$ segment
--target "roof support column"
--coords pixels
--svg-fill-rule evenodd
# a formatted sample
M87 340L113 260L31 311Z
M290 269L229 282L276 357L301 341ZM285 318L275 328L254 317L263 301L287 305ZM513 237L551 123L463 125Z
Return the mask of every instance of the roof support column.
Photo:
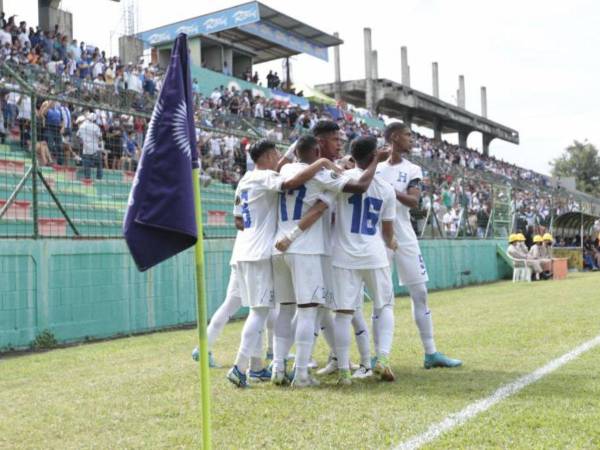
M439 80L438 63L433 61L432 66L432 79L433 91L433 95L435 98L439 98Z
M372 76L372 64L371 66L372 59L371 28L364 28L364 48L365 70L366 94L365 103L366 107L369 111L373 111L374 103L374 88Z
M485 86L481 86L481 113L482 117L487 118L487 91Z
M340 101L342 96L341 93L341 76L340 57L340 53L339 44L333 48L334 56L334 76L335 76L334 80L335 85L334 86L334 96L336 101ZM339 33L334 31L333 35L337 38L339 38Z
M405 110L402 115L402 119L404 124L405 124L410 128L412 128L412 124L413 116L412 112L408 110Z
M371 66L372 78L375 80L379 79L378 74L378 54L377 50L373 50L371 53L372 57L371 62Z
M441 142L442 140L442 131L443 127L442 122L439 118L435 118L433 122L434 140L436 142Z
M458 106L463 109L466 109L466 101L465 84L465 80L464 75L459 75L459 86L457 96L457 106Z
M470 133L470 131L459 131L459 146L462 148L467 148L467 142L468 136Z
M494 138L494 136L484 133L482 135L482 152L485 157L489 156L489 146L491 142Z

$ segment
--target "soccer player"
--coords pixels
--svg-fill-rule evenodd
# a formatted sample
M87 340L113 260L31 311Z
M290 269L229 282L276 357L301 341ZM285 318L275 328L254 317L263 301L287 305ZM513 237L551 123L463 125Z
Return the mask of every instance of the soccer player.
M311 131L318 143L320 156L335 162L340 156L343 140L340 128L333 120L319 120ZM318 308L318 313L313 342L316 342L316 338L321 331L330 349L330 356L327 365L318 371L319 375L337 372L337 359L335 355L334 330L333 316L328 306L330 302L326 301L324 306ZM334 207L318 201L313 208L309 210L315 214L313 221L319 217L319 212L324 215L324 220L331 225L324 229L325 237L325 254L322 258L323 274L326 292L325 297L330 300L333 296L333 284L331 272L331 228ZM355 367L360 372L356 375L362 377L371 375L370 368L370 349L368 328L361 311L357 311L352 322L355 332L356 340L361 356L361 367ZM297 159L295 149L297 144L293 143L278 164L278 169ZM290 242L280 238L278 243L284 252ZM343 169L345 164L353 166L354 162L349 162L347 158L340 161ZM306 228L313 222L306 222Z
M284 359L288 353L292 343L292 319L295 313L297 318L295 337L296 351L296 368L292 385L296 387L305 387L314 386L319 383L307 372L313 345L318 306L324 303L326 296L323 277L322 260L326 250L325 237L331 222L324 221L320 216L309 228L300 228L298 225L303 216L303 211L308 211L317 202L324 192L340 192L361 193L366 191L373 177L376 165L372 164L369 170L354 181L331 170L321 170L311 179L295 190L291 190L280 194L277 240L286 239L289 243L285 255L276 247L273 257L275 296L280 308L275 327L273 371L272 379L274 384L287 384ZM319 148L317 139L309 134L300 138L294 146L299 162L286 164L281 169L281 178L288 179L301 171L318 159Z
M233 315L237 312L242 305L242 301L239 290L236 266L236 262L233 258L236 252L235 247L238 241L236 235L236 239L230 262L230 277L225 298L223 302L212 317L207 329L207 333L209 352L209 367L219 367L216 362L212 353L212 347L225 326ZM264 381L270 380L271 376L271 372L264 367L262 356L262 338L256 346L256 352L251 356L249 375L250 379ZM272 310L268 318L266 326L269 336L269 341L267 353L267 360L270 354L272 360L272 333L275 310ZM234 222L239 234L243 229L243 220L240 205L234 205ZM193 360L199 360L199 350L197 346L192 353Z
M349 354L351 337L350 328L354 312L361 306L363 299L363 282L371 294L374 310L379 318L373 330L378 349L375 370L384 380L393 381L394 377L389 363L394 327L394 318L393 307L394 299L391 274L385 248L396 248L393 230L393 221L395 217L395 199L394 192L387 182L375 176L365 194L338 194L336 199L332 257L331 257L333 280L333 308L335 312L335 349L339 376L338 383L342 385L352 384L349 363ZM351 142L351 152L357 167L343 173L354 180L361 177L365 170L371 170L377 164L376 141L375 137L360 137Z
M277 223L277 212L276 207L279 192L296 189L309 180L323 167L332 167L331 161L321 158L286 181L275 171L279 157L274 143L262 139L251 148L250 155L255 164L255 170L246 173L237 185L235 202L240 208L244 228L236 239L235 253L231 256L236 263L236 271L242 304L250 308L242 333L240 346L234 366L228 371L227 378L238 387L248 387L246 373L250 358L258 345L270 310L273 306L273 287L271 257Z
M390 263L395 262L399 281L408 289L412 302L413 318L418 328L425 353L424 360L424 368L429 369L435 367L456 367L462 365L462 361L450 358L437 351L434 339L431 312L428 307L427 300L428 294L426 285L428 278L426 267L419 246L416 235L410 221L410 209L418 207L421 193L420 183L423 178L421 168L407 160L404 156L410 151L412 144L412 133L408 126L400 122L394 122L386 127L384 133L385 141L391 145L391 154L387 161L380 163L376 173L395 189L396 207L396 216L394 222L394 233L398 246L394 252L389 252ZM373 318L374 325L380 318L374 313Z

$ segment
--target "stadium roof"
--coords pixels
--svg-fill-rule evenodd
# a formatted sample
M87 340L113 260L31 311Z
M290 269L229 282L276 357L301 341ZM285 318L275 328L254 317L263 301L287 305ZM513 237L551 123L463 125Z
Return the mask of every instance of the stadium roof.
M256 63L283 58L302 53L308 54L324 60L328 60L327 47L343 44L342 40L319 30L271 8L259 2L253 1L229 8L138 33L137 37L151 47L172 42L178 33L184 32L190 37L207 35L220 41L251 53Z

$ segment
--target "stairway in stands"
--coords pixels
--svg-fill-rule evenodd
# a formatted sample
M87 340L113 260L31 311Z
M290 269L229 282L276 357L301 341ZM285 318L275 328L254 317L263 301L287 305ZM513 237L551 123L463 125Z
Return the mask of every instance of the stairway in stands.
M80 237L118 238L122 236L121 226L133 177L132 173L116 170L105 170L102 180L84 180L81 166L55 166L41 168L42 173L79 233ZM235 233L233 225L232 209L234 192L232 186L213 181L209 186L202 188L204 229L206 238L234 237ZM4 216L0 220L0 237L29 237L33 235L33 191L31 177L23 186L15 200ZM15 144L0 144L0 209L4 205L31 165L31 155ZM76 234L69 225L48 190L38 178L38 224L40 235L47 237L72 237Z

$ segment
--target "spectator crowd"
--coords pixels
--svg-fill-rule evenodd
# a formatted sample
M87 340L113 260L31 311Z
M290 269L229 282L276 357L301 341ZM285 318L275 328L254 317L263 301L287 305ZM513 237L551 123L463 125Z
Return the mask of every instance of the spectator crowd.
M15 22L15 16L6 18L3 12L0 16L0 59L27 74L34 73L38 90L66 98L76 97L98 104L98 108L86 108L64 101L47 100L42 97L34 107L38 125L36 131L37 144L35 150L41 165L81 164L88 179L93 168L100 179L105 169L134 171L139 159L147 124L145 119L134 114L117 114L109 110L110 104L149 112L161 87L163 74L158 66L137 61L125 64L116 57L108 57L105 51L68 37L60 32L58 26L50 32L28 26L25 21ZM542 175L466 148L415 134L412 158L425 169L423 210L432 210L445 235L456 236L462 228L468 236L486 237L492 207L500 202L506 204L511 229L525 230L535 226L549 227L551 215L579 209L578 203L569 198L553 199L549 179ZM193 83L198 145L206 176L235 185L245 171L253 168L248 149L259 135L286 146L308 131L319 119L332 119L338 122L344 140L348 142L359 136L374 135L384 145L381 128L370 126L345 105L335 107L313 104L305 109L277 97L267 99L248 90L242 91L221 86L208 95L202 95L195 79ZM32 107L30 97L10 90L10 85L5 82L0 97L0 140L5 141L8 136L18 140L23 148L30 147ZM277 73L269 72L266 86L274 90L282 86ZM242 76L247 81L259 83L258 75L248 68ZM424 219L415 212L415 227L422 228ZM496 186L513 187L499 192L494 192ZM225 63L221 72L232 75Z

